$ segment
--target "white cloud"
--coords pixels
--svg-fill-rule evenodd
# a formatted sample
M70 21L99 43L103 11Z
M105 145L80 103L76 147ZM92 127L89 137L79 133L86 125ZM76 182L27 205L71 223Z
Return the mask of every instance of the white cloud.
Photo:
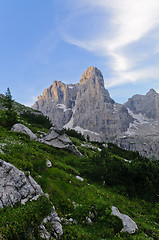
M132 0L134 1L126 0L82 0L75 3L76 7L75 11L82 13L81 8L86 9L89 9L88 18L91 17L90 9L102 10L102 14L98 16L97 22L99 27L98 32L94 32L92 27L92 32L89 38L81 35L81 38L76 38L73 32L69 33L65 33L66 40L70 43L109 58L109 63L115 77L116 81L112 81L112 85L131 81L138 81L142 78L156 78L153 72L149 71L153 68L149 66L146 71L142 69L134 70L140 62L144 65L144 61L152 57L153 54L158 54L159 50L158 42L159 38L158 34L159 20L158 14L159 12L159 0ZM142 52L138 51L138 44L145 43L145 39L147 41L148 49L145 47ZM78 23L74 13L73 18L69 17L75 26ZM105 27L109 25L111 31L107 31ZM158 74L158 72L155 67L155 73ZM71 4L75 4L72 0ZM85 14L88 12L85 10Z
M133 71L121 72L117 74L116 75L116 76L106 81L105 82L105 87L110 88L108 87L113 87L119 85L123 85L121 84L132 82L130 83L135 83L139 81L148 82L152 79L156 81L158 81L159 79L159 70L158 66L152 66L154 67L150 67L136 70Z
M38 97L40 94L36 96L30 96L29 101L25 101L23 104L26 106L30 107L36 102Z

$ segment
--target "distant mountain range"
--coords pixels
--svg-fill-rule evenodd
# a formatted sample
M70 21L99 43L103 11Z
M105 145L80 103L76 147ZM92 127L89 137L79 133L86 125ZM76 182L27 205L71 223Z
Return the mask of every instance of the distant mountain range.
M59 128L71 128L83 133L85 136L89 135L91 140L98 141L110 141L117 144L121 147L129 150L138 151L144 156L150 157L154 156L158 159L159 139L159 94L152 89L145 95L135 95L123 104L118 104L110 97L109 92L105 89L103 76L99 69L95 67L89 67L83 74L81 77L80 83L66 85L60 81L56 81L48 88L44 90L43 94L39 96L37 100L31 108L41 111L45 115L49 117L54 125Z

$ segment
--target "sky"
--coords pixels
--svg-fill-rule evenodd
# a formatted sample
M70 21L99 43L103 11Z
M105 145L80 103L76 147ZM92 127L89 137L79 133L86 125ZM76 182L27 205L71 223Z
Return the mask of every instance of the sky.
M159 0L69 0L0 0L0 93L5 93L9 86L13 99L23 104L30 106L36 101L38 96L42 94L44 89L50 86L56 80L60 80L66 84L79 82L82 74L89 66L94 66L101 70L104 78L106 88L109 91L110 95L116 102L123 103L135 94L145 94L152 88L159 92Z

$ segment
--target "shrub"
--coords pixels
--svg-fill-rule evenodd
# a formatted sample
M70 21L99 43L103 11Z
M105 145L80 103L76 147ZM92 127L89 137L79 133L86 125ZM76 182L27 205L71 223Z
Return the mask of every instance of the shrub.
M69 129L64 129L65 132L68 136L77 138L81 140L81 141L85 141L85 138L83 134L82 136L82 134L78 132L73 129L71 129L67 128Z
M83 173L94 181L103 182L104 180L106 184L110 186L124 186L126 191L129 196L139 196L143 197L148 200L154 200L158 198L157 196L159 193L158 187L159 183L159 165L158 161L152 161L142 157L141 156L137 157L130 162L125 162L123 159L111 154L108 149L103 149L101 152L88 159L84 159L82 167Z
M36 113L32 113L28 111L26 111L22 113L21 112L20 116L25 119L28 123L30 123L34 125L38 125L43 127L49 129L52 127L52 124L48 117L47 117L42 114Z

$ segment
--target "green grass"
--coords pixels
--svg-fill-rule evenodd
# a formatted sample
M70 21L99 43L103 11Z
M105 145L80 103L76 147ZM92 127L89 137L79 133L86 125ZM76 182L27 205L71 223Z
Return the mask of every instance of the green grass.
M80 158L66 150L61 150L39 142L31 140L27 135L19 133L12 132L0 127L0 148L2 152L0 152L0 158L15 165L15 166L24 171L30 171L35 180L42 186L43 191L48 193L60 217L67 219L71 218L76 220L77 224L71 223L67 224L63 224L64 235L62 239L92 240L111 239L128 239L132 240L143 239L159 239L159 206L158 202L148 202L140 197L130 197L122 186L117 185L113 186L103 185L103 182L92 179L83 171L86 166L89 172L90 166L90 158L101 153L97 150L98 144L92 144L95 148L93 149L81 146L82 141L75 138L71 138L84 155ZM112 206L118 207L121 213L129 215L137 224L139 229L136 234L131 236L125 233L120 232L122 227L121 222L118 218L111 215L111 210ZM25 210L22 206L6 209L6 215L10 216L14 211L14 217L16 211L20 211L20 216L22 220L22 224L14 224L12 220L8 220L11 227L15 225L14 234L19 234L18 229L32 220L26 218L27 208L32 203L28 203ZM116 157L119 161L123 161L123 157L110 150L110 154L112 158ZM88 225L85 218L89 216L90 212L93 214L92 220L92 224ZM1 225L0 229L0 233L4 234L3 226L6 229L6 222L0 221ZM52 162L52 168L46 168L46 158ZM33 206L29 208L31 216L35 210ZM85 178L83 182L76 178L77 175ZM0 211L0 219L3 219L3 211ZM35 132L41 131L36 125ZM39 220L39 222L48 210L47 209ZM11 235L10 239L17 239ZM36 219L35 224L39 223ZM119 152L119 149L114 150ZM29 236L25 239L30 239ZM7 235L9 230L7 230Z
M37 201L27 202L26 205L22 205L18 204L13 208L13 207L9 207L2 209L0 209L0 239L12 239L16 240L27 239L31 240L36 239L40 239L39 230L38 231L39 226L44 218L50 213L51 205L49 201L45 196L38 198L38 200Z

